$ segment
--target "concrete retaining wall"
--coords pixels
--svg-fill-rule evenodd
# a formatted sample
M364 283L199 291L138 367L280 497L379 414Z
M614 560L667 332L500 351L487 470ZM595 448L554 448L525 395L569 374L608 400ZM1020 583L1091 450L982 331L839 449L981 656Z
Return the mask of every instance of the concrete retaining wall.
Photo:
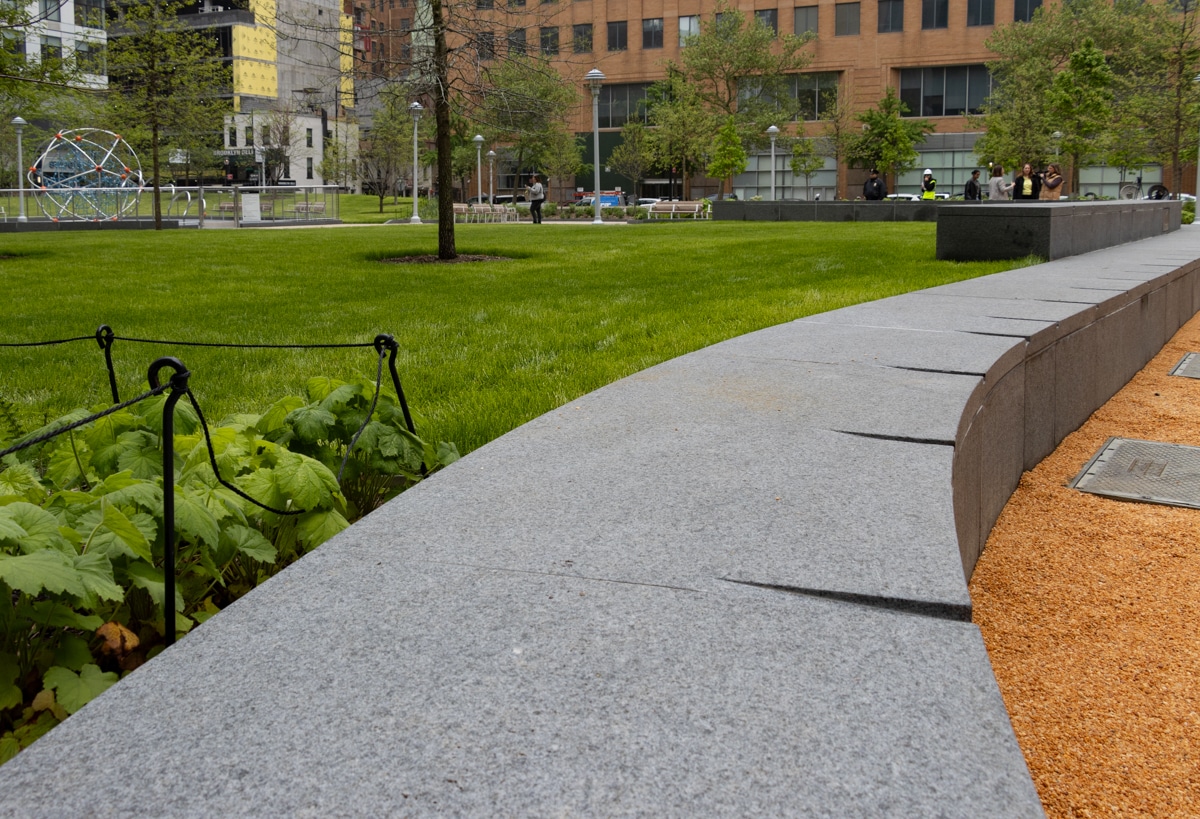
M938 218L937 258L964 261L1020 258L1031 255L1053 260L1160 235L1179 229L1181 224L1182 201L1121 200L1097 202L1047 202L970 204L941 211Z
M712 218L716 220L739 221L865 221L869 222L886 221L937 221L940 207L955 207L961 203L950 202L892 201L877 202L821 201L806 202L788 201L767 202L753 201L721 200L713 203Z
M826 313L744 336L657 366L578 399L485 446L406 493L271 580L97 699L0 771L1 816L521 815L741 815L1032 817L1043 815L970 612L966 581L988 530L1021 474L1116 391L1200 305L1200 230L1185 229L1162 238Z

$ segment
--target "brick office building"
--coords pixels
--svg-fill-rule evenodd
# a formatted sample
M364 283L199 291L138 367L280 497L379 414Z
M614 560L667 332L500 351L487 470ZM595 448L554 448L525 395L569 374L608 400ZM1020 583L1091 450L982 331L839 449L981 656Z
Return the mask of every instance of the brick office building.
M932 120L936 129L922 146L919 168L891 181L892 191L917 192L922 167L932 168L942 191L959 193L973 169L981 165L987 178L986 160L972 153L978 134L966 115L977 112L991 89L985 42L997 26L1030 19L1041 0L740 0L735 5L780 32L816 34L808 49L814 59L793 85L803 104L803 131L812 137L823 132L817 117L840 96L857 112L876 105L890 85L914 115ZM580 88L580 102L570 127L580 134L592 132L592 103L582 75L596 67L607 76L598 101L602 161L620 141L620 128L634 115L650 84L665 77L667 61L679 61L682 39L699 32L700 20L716 12L714 0L474 0L480 20L495 19L495 31L487 38L498 47L536 48L556 59L565 80ZM374 60L408 52L408 34L420 0L365 0L354 0L356 26L375 34ZM804 178L793 179L782 151L776 158L776 186L778 198L855 197L866 174L861 169L838 168L831 156L806 189ZM770 154L751 155L749 169L734 179L734 190L741 197L770 194ZM1091 168L1082 172L1080 190L1115 197L1121 180L1118 168ZM631 182L601 167L601 188L629 190ZM694 177L692 196L715 193L718 182ZM667 195L667 178L646 179L647 195ZM1144 179L1146 186L1161 180L1161 170L1147 167ZM591 139L584 160L591 163ZM778 123L788 133L792 124ZM579 183L590 189L590 179Z

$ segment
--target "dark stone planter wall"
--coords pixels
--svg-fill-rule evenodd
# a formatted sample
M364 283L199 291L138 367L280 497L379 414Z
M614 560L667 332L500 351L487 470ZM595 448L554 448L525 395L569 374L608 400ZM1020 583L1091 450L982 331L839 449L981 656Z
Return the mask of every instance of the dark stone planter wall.
M947 209L939 215L937 234L937 258L957 261L1013 259L1031 255L1053 260L1160 235L1179 229L1181 224L1182 202L1177 200L1147 201L1121 201L1096 202L1053 202L974 204Z

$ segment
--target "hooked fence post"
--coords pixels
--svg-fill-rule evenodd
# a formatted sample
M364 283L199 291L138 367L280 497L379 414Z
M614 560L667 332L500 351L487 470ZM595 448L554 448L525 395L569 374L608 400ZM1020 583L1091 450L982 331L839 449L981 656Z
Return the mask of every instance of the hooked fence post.
M163 599L164 625L164 641L166 646L174 645L176 632L175 587L175 540L173 415L175 406L187 390L190 373L181 361L173 357L163 357L154 361L149 368L148 379L151 389L160 387L159 372L163 367L169 367L175 371L170 378L170 391L164 404L162 424L163 469L164 592Z
M374 340L374 345L377 351L381 352L386 348L389 352L388 365L390 373L400 406L409 432L415 434L415 427L401 385L396 366L396 360L399 346L394 337L388 334L378 334Z
M120 402L116 378L111 355L111 350L115 335L114 331L108 325L104 324L97 329L95 335L97 342L104 353L107 367L112 399L115 404Z

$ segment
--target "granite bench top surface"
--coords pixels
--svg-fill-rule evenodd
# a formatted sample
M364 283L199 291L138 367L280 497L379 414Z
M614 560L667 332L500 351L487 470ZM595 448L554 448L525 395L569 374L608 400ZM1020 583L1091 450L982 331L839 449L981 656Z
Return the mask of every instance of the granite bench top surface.
M259 588L97 699L0 770L0 816L321 816L354 815L603 816L614 815L1041 816L1042 810L1013 734L970 608L953 516L951 465L963 415L982 379L1024 356L1025 347L1123 292L1135 290L1200 257L1200 229L1187 228L1165 237L814 316L731 340L646 370L567 404L481 448L375 512Z

